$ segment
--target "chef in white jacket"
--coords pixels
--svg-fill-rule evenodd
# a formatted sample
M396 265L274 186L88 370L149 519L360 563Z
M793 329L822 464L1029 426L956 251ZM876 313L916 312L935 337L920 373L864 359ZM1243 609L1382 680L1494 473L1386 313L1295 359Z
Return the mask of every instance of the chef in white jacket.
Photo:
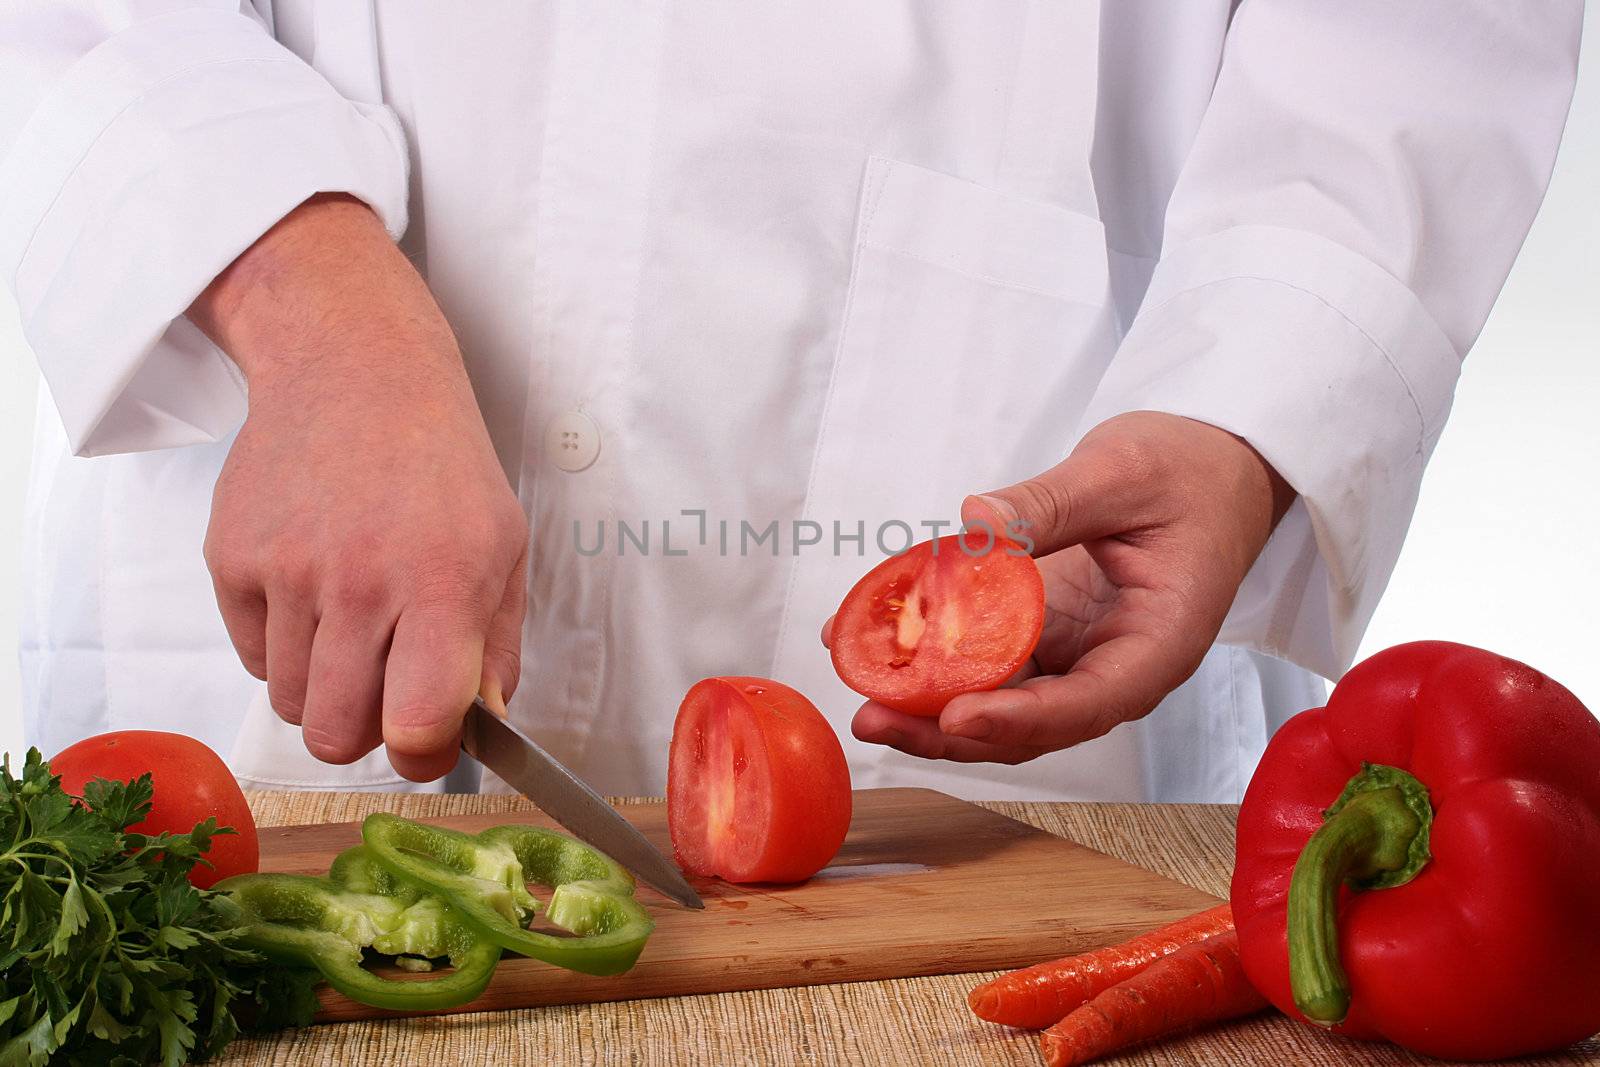
M461 709L481 681L516 691L511 714L601 791L659 793L677 699L703 675L769 674L809 694L844 737L857 786L928 785L966 796L1188 800L1237 799L1270 732L1345 669L1392 569L1458 373L1540 203L1570 101L1581 18L1580 0L1185 0L623 4L552 0L435 4L388 0L9 0L0 10L0 270L45 377L29 507L22 659L29 739L49 752L94 731L139 727L187 731L219 750L248 784L353 788L472 788L478 776L454 754ZM817 632L854 580L886 554L951 527L964 514L1027 522L1049 580L1051 617L1029 681L916 721L867 705L838 682Z

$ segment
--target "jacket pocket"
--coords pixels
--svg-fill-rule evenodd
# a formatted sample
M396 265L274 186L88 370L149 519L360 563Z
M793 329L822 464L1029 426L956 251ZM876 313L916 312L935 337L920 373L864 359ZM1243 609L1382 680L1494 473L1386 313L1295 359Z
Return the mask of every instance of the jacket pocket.
M849 715L860 702L836 677L815 630L869 566L913 541L953 531L963 497L1038 474L1063 458L1075 440L1079 420L1116 346L1103 231L1098 219L903 162L873 158L862 186L848 298L806 498L806 518L819 526L821 541L795 560L774 670L826 708L846 743L859 784L938 784L952 779L950 766L931 767L849 739ZM984 777L991 769L963 768L954 777ZM1026 780L1018 767L995 771Z
M1063 458L1075 438L1078 421L1116 345L1103 228L1089 216L902 162L873 158L863 184L850 285L833 376L820 432L807 509L813 519L909 523L954 517L963 496L1036 474Z

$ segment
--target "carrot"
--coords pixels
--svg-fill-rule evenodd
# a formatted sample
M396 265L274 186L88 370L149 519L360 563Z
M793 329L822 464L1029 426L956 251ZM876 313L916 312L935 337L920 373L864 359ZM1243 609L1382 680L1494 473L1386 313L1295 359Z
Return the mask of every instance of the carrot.
M1096 995L1149 966L1154 961L1184 946L1233 928L1231 908L1223 904L1117 944L1079 955L1042 963L1001 976L972 989L968 999L971 1010L982 1019L1015 1027L1042 1028L1053 1024Z
M1075 1067L1132 1044L1207 1023L1254 1013L1268 1006L1268 1001L1250 984L1240 961L1238 932L1231 930L1179 949L1098 995L1049 1028L1040 1039L1047 1067Z

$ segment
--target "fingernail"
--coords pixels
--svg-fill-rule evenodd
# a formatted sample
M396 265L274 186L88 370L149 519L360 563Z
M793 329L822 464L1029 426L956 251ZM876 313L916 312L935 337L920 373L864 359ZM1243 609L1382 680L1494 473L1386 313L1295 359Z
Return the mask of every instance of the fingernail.
M1017 510L1010 502L998 497L989 495L980 495L976 498L981 500L1003 519L1008 523L1018 518Z
M984 716L951 723L951 727L944 732L969 739L980 740L988 738L995 731L992 721Z

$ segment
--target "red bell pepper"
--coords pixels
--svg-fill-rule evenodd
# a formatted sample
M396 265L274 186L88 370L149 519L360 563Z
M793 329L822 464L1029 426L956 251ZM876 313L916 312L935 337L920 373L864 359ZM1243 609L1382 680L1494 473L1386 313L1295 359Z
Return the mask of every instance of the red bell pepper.
M1557 1048L1600 1032L1600 724L1568 690L1524 664L1470 646L1421 641L1389 649L1354 667L1336 687L1325 707L1298 714L1275 734L1247 791L1238 819L1238 856L1230 895L1246 973L1264 996L1292 1016L1356 1037L1388 1039L1417 1052L1452 1059L1492 1059Z

